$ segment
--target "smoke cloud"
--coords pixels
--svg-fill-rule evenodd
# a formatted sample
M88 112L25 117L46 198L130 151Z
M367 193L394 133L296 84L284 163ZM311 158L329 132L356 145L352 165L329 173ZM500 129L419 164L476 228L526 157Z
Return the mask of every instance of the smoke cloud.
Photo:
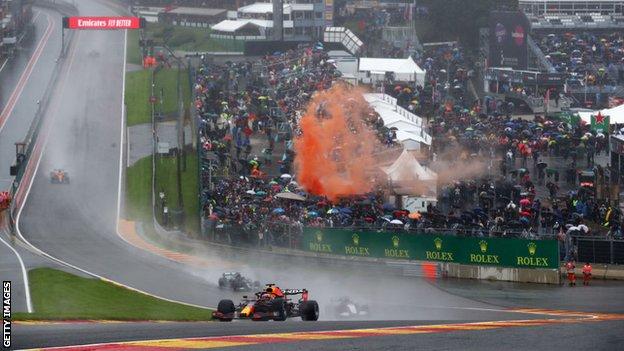
M298 181L309 193L325 196L331 200L344 196L366 193L372 189L373 183L367 173L376 166L374 152L380 145L375 133L365 122L369 112L368 105L364 98L360 89L347 87L343 85L336 85L329 89L315 93L299 123L303 134L295 140L294 148L296 152L295 165Z

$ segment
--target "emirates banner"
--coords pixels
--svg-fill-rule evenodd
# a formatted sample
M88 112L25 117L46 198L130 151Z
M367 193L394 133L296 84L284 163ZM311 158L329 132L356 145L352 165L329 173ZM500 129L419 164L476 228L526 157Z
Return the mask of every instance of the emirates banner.
M137 29L145 27L145 20L138 17L120 17L116 16L114 17L65 17L63 20L63 27L70 29L88 29L92 30L111 29Z
M554 240L532 240L505 238L484 238L460 237L430 234L424 235L405 233L381 232L370 230L354 230L323 228L305 228L301 248L305 251L317 252L336 255L381 258L447 262L465 264L484 265L505 267L555 269L559 268L559 257L558 242Z

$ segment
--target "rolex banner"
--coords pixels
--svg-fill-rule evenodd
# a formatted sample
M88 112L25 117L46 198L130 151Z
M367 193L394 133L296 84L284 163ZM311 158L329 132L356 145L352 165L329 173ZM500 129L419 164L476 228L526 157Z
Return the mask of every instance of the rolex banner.
M487 265L520 268L536 268L557 269L559 265L558 244L557 240L531 240L504 238L469 238L439 235L422 235L402 233L336 229L305 228L302 244L302 250L337 255L395 259L449 262L464 264Z

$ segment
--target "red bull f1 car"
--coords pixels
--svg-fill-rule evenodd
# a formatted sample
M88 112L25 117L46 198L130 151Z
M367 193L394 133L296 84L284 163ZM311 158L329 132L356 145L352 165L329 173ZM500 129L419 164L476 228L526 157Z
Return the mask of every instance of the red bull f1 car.
M267 284L264 290L256 293L254 299L244 296L241 302L236 306L232 300L220 300L217 310L213 314L213 318L221 321L228 322L234 319L250 319L254 321L266 321L270 320L279 321L284 321L288 318L300 317L303 321L316 321L319 317L319 307L316 301L308 299L308 291L305 289L281 289L274 284ZM301 295L297 300L291 297Z

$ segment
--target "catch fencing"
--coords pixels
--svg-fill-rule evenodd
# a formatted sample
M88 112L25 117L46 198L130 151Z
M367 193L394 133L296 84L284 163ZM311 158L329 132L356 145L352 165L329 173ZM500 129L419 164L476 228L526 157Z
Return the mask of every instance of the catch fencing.
M624 240L620 240L601 238L595 238L578 236L574 238L577 252L577 258L578 262L586 262L606 264L624 264Z

